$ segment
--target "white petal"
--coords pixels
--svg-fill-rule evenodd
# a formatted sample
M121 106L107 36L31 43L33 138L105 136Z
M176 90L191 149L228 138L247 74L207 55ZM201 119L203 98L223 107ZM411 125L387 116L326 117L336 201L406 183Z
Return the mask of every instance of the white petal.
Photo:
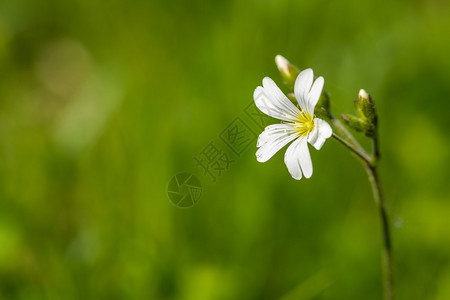
M315 125L312 131L309 133L308 138L308 142L312 145L314 145L319 137L319 131L318 126Z
M263 78L263 86L273 98L278 100L279 103L285 110L290 112L296 117L298 116L299 112L298 108L288 99L272 79L268 77L264 77L266 78Z
M306 138L304 142L300 144L299 149L298 148L299 153L298 153L300 165L302 169L303 174L305 178L309 178L312 176L313 170L312 162L311 157L310 155L307 140L306 142Z
M300 138L296 140L288 147L288 148L285 154L285 156L284 160L289 172L294 179L299 180L302 178L302 174L300 165L297 157L296 154L298 151L299 144L303 142L304 138Z
M301 108L305 110L307 109L306 101L311 88L312 82L313 84L313 73L312 69L306 69L299 74L296 80L294 88L294 93L300 107Z
M290 173L293 178L298 180L302 178L302 173L306 178L310 178L313 172L312 162L307 144L307 140L304 138L299 138L290 145L287 150L285 154L285 163Z
M314 109L320 97L323 88L324 82L322 75L315 80L308 97L306 103L307 107L306 111L307 110L312 116L314 112Z
M327 138L331 137L332 133L332 129L329 124L325 121L321 119L315 117L314 122L315 123L314 130L309 134L308 139L308 141L312 146L318 150L320 150L324 143Z
M288 121L293 121L297 120L300 112L296 106L287 98L273 81L273 80L266 76L263 80L263 87L259 86L255 89L254 94L254 100L257 107L264 113L270 116L281 120Z
M289 123L285 124L273 124L266 127L263 132L259 135L257 143L257 147L260 147L269 141L286 134L290 135L291 134L297 134L297 130L294 127L292 123Z
M319 77L314 82L314 75L312 69L306 69L299 74L296 80L294 88L294 93L297 100L301 108L306 111L310 114L313 115L315 107L320 97L323 88L324 82L323 77Z
M274 124L266 127L264 131L260 135L258 139L257 146L259 148L256 153L257 159L260 162L265 162L271 158L278 151L287 144L299 136L292 124Z

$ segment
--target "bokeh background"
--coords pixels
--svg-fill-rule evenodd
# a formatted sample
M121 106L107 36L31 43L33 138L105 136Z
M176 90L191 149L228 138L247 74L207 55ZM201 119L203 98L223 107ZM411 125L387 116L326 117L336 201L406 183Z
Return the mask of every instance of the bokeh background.
M74 0L13 1L1 0L0 13L0 299L381 299L380 226L365 173L360 163L334 140L328 140L320 152L310 148L314 166L313 178L297 182L291 178L283 162L284 149L264 165L256 162L254 142L214 181L193 161L211 141L226 152L219 135L237 116L245 120L245 108L251 103L253 91L265 75L282 84L273 60L280 53L302 68L310 67L325 78L325 88L331 96L334 113L351 112L359 89L364 87L376 99L380 116L382 157L380 171L393 227L397 299L450 299L450 162L449 153L450 3L446 1L346 1L238 0L110 1ZM170 202L166 193L169 180L179 172L191 172L201 181L203 192L196 206L180 209ZM256 123L247 123L258 134ZM358 135L364 145L369 146L364 137Z

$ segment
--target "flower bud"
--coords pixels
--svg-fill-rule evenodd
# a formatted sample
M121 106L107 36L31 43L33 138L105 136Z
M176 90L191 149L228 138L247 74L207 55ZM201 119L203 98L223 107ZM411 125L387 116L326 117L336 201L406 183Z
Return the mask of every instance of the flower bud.
M363 120L355 116L348 114L342 114L341 116L345 123L351 128L359 132L364 132L366 127L366 122Z
M341 116L345 123L351 128L358 132L364 132L367 137L373 137L375 133L375 125L371 123L370 124L367 120L348 114L342 114Z
M292 90L294 89L295 81L300 71L297 67L291 64L287 59L280 55L275 56L275 62L283 80L283 81L288 88Z
M355 103L356 109L357 110L359 115L364 119L365 119L371 124L375 125L376 119L376 113L375 104L370 95L363 89L362 88L359 92L358 99Z
M366 100L371 100L370 97L370 96L364 89L360 89L358 96L358 97L361 101Z

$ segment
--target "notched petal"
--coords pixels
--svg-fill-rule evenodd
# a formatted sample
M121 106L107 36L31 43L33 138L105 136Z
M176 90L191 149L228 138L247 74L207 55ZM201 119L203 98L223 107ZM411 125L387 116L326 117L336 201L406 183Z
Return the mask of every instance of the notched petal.
M325 121L321 119L317 118L314 119L315 125L315 127L308 137L308 141L315 149L320 150L323 145L328 138L331 137L332 133L332 129L330 125Z
M256 106L264 113L272 117L285 121L294 121L298 116L300 112L296 106L286 97L273 80L266 76L263 80L263 85L256 88L253 95Z
M264 131L260 135L258 138L257 147L259 147L256 153L257 159L260 162L265 162L271 158L278 151L287 144L298 137L292 124L274 124L266 127Z

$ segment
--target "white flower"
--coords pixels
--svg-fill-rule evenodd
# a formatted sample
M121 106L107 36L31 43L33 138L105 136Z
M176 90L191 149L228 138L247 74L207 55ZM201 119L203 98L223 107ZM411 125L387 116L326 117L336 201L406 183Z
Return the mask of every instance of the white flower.
M264 113L274 118L284 121L280 124L275 124L267 126L264 131L260 134L257 143L258 149L256 153L258 162L265 162L270 159L273 155L290 142L293 142L288 148L285 154L285 163L289 171L293 178L298 180L302 178L302 173L305 178L310 178L313 172L312 163L307 143L309 142L315 149L320 150L326 139L332 135L332 130L329 124L325 121L314 116L314 109L320 97L324 82L323 77L319 77L313 82L313 73L312 69L306 69L299 74L295 82L294 91L295 96L299 104L300 109L293 104L282 92L272 79L266 76L263 80L263 86L258 86L254 93L254 100L258 108Z

